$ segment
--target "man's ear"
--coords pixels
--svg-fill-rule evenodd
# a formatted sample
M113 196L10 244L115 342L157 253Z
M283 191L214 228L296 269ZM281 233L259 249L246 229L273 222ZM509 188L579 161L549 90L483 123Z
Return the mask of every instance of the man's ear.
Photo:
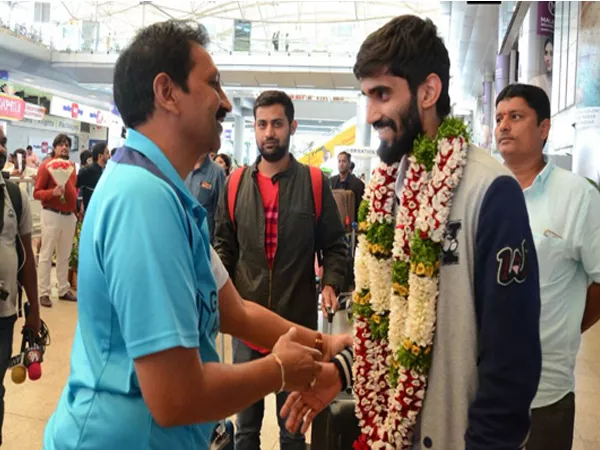
M545 142L548 138L551 127L551 120L549 119L544 119L540 124L542 136L542 138Z
M298 124L296 120L293 120L290 127L290 135L294 135L296 131Z
M426 78L424 82L420 85L418 90L419 94L420 105L423 110L427 110L435 107L440 97L442 90L442 84L441 80L438 75L432 73Z
M178 115L180 111L177 100L177 92L174 87L174 84L170 77L166 73L162 72L156 76L153 82L153 89L155 100L155 106L172 113Z

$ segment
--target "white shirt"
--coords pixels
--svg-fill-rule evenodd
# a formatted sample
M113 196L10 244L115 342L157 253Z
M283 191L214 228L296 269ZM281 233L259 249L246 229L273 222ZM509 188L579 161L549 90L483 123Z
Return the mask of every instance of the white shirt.
M574 390L574 373L576 357L581 342L581 326L589 281L600 283L600 193L584 178L556 166L549 162L524 193L539 263L541 297L540 335L542 347L542 371L539 386L532 407L537 408L553 404Z

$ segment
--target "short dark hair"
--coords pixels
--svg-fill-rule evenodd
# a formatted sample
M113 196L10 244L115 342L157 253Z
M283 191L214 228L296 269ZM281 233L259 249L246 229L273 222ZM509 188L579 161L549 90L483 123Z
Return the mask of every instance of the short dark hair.
M512 84L505 87L498 95L496 99L496 108L501 101L516 98L521 98L536 112L538 125L545 119L550 119L551 113L550 101L546 92L542 89L536 86L524 84Z
M85 150L80 153L80 162L82 166L86 165L87 164L87 160L91 157L93 157L93 153L88 150Z
M552 44L553 45L554 38L552 37L554 36L551 36L549 37L545 40L543 48L545 49L545 48L548 44Z
M65 134L60 133L56 136L53 142L53 149L62 144L66 143L69 145L69 149L72 145L72 141L70 137Z
M254 118L256 119L256 112L258 108L276 105L282 105L284 108L284 112L290 124L294 121L295 109L291 99L284 91L270 90L261 93L255 101L253 109Z
M32 146L30 145L29 144L26 148L26 150L33 150Z
M98 157L104 154L104 153L107 148L107 144L104 142L99 142L95 144L94 145L92 149L92 157L94 162L98 162Z
M345 151L343 151L338 154L338 160L340 156L346 156L349 162L351 162L351 154Z
M191 50L194 43L206 47L209 42L209 35L202 25L170 20L165 22L155 23L139 31L131 44L122 52L117 61L115 68L113 82L115 103L125 125L130 128L134 128L146 122L152 115L155 109L154 102L153 82L157 75L164 72L184 91L188 92L187 80L190 72L193 68L193 62L191 58Z
M368 77L387 72L392 75L405 79L409 86L412 95L416 95L417 89L431 73L435 74L440 78L442 85L442 90L436 106L437 116L442 119L449 115L451 111L449 92L450 64L448 52L442 39L438 36L436 27L430 19L425 20L413 15L403 15L393 19L381 28L369 35L360 48L354 68L354 74L358 79Z

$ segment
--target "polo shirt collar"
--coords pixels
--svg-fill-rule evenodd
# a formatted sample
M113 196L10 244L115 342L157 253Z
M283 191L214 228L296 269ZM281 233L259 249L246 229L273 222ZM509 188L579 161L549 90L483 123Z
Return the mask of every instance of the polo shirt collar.
M187 207L196 212L203 209L195 197L194 198L182 179L177 172L174 167L159 147L150 139L141 133L133 129L129 128L127 132L127 138L124 146L132 148L141 153L153 162L164 175L168 178L178 191L177 193Z

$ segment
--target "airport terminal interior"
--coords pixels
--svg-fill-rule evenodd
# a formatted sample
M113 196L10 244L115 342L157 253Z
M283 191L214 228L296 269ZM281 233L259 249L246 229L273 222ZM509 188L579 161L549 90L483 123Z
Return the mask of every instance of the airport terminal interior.
M5 450L37 450L43 448L45 426L54 412L71 370L71 353L78 317L78 272L81 220L102 170L125 143L128 132L113 95L113 80L116 62L140 29L168 20L201 24L211 38L207 49L220 73L220 85L231 103L231 112L223 119L220 150L209 157L224 181L237 168L253 164L262 153L257 146L254 103L264 91L284 91L294 104L297 130L289 139L289 151L300 163L320 169L326 180L349 176L367 186L379 164L380 136L369 121L369 99L353 71L358 52L367 37L396 17L409 14L433 21L447 48L451 64L449 87L451 114L465 123L471 142L504 164L495 129L501 125L496 110L496 96L514 82L538 87L549 97L551 129L544 146L544 161L586 179L597 187L600 182L600 42L600 2L586 1L288 1L170 1L0 1L0 126L6 138L6 179L18 184L28 201L32 219L32 245L36 260L52 259L52 271L39 272L40 315L50 331L50 344L44 349L42 378L15 384L9 368L3 382L6 390L1 448ZM580 348L575 348L575 417L572 449L577 450L600 450L600 324L582 333ZM65 144L78 187L77 211L70 217L55 196L51 207L35 196L41 171ZM72 243L55 240L58 251L43 248L44 210L57 212L58 221L76 216ZM266 400L261 449L280 449L275 397L271 394ZM199 168L185 182L202 204L203 190L214 188L216 181L203 179ZM216 347L225 363L232 364L232 338L219 334ZM352 332L349 314L340 310L334 322L334 332ZM343 219L351 248L355 243L356 228L349 223L358 220L354 211ZM12 356L18 354L22 339L23 318L16 319ZM66 247L70 248L67 269L57 260ZM325 321L319 311L319 329L324 330ZM307 432L307 445L311 445L311 431ZM457 450L438 445L437 450Z

